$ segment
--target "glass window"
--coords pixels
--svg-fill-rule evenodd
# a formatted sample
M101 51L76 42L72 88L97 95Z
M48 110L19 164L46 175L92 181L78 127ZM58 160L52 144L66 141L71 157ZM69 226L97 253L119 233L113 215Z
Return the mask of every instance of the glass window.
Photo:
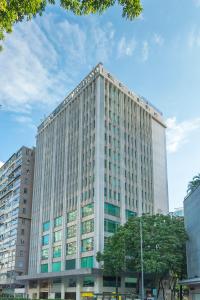
M55 246L57 247L53 247L53 258L56 258L61 257L61 246Z
M66 254L68 255L72 255L76 253L76 240L75 242L67 243L66 248Z
M61 262L60 261L58 262L53 262L52 265L52 272L60 272L61 270Z
M93 256L88 256L90 257L85 257L81 258L81 268L93 268Z
M44 222L43 225L43 231L45 231L49 230L50 224L50 222L48 221L46 222Z
M86 276L85 278L84 276L83 283L83 287L93 287L94 285L94 278L91 276Z
M130 288L135 288L137 284L137 278L127 277L125 279L125 287Z
M41 273L45 273L48 272L48 264L41 264Z
M62 235L62 231L61 230L59 231L54 232L53 241L56 242L61 241Z
M77 211L70 211L72 212L68 212L67 217L67 221L70 222L75 221L77 217Z
M104 219L104 230L105 232L114 233L116 232L120 224L119 222L113 221L108 219Z
M106 287L115 287L116 285L116 278L114 277L108 276L104 276L103 279L103 286ZM122 286L121 285L121 278L118 278L118 287Z
M48 245L49 243L49 234L42 236L42 245Z
M126 218L127 220L132 217L134 217L138 214L137 213L129 210L126 210Z
M91 203L83 207L82 208L82 217L85 217L90 215L94 213L94 203Z
M104 208L104 212L107 214L112 215L118 217L120 216L120 209L119 207L109 203L105 203Z
M41 257L42 255L42 260L48 259L48 251L50 250L46 249L44 249L43 248L42 253Z
M57 227L62 225L62 216L60 216L54 219L54 227Z
M66 260L66 270L68 270L75 269L76 265L76 260L74 259L70 259L72 260Z
M91 220L87 220L89 221L82 222L82 234L89 233L89 232L93 232L94 230L94 221L93 219Z
M67 227L67 238L75 237L76 235L76 225L71 225L73 226Z
M93 249L93 238L86 238L88 239L83 239L81 243L81 251L83 252L92 251Z

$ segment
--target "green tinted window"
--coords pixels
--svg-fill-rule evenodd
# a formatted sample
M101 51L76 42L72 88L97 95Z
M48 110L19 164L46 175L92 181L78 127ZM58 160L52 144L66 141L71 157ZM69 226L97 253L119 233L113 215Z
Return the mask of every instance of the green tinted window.
M43 249L42 251L42 255L41 256L42 260L48 259L48 249Z
M84 276L83 283L83 287L93 287L94 285L94 278L91 276L86 276L85 278Z
M48 222L44 222L43 225L43 231L48 231L50 226L50 221L46 221Z
M81 251L83 252L92 251L93 249L93 238L86 238L88 239L83 239L81 242Z
M60 216L54 219L54 227L57 227L62 225L62 216Z
M85 217L94 213L94 203L91 203L87 205L83 207L82 208L82 217Z
M138 214L137 213L129 210L126 210L126 218L127 220L132 217L134 217Z
M76 235L76 225L71 225L73 226L67 227L67 238L75 237Z
M53 262L52 265L52 272L60 272L61 270L61 262Z
M45 273L48 272L48 264L42 264L41 267L41 273Z
M67 221L70 222L75 221L77 217L77 211L70 211L72 212L68 212L67 217Z
M53 258L56 258L61 257L61 246L57 246L53 248Z
M93 232L94 230L94 220L92 219L84 222L82 222L82 234L89 233L89 232Z
M49 243L49 234L42 236L42 245L48 245Z
M72 255L76 253L76 242L70 242L72 243L67 243L66 252L67 255Z
M55 242L61 241L62 237L62 231L61 230L59 231L54 232L53 239L54 243Z
M72 260L66 260L66 270L68 270L75 269L76 265L76 260L74 259L70 259Z
M114 233L116 232L120 224L121 223L117 222L107 219L104 219L104 230L105 232Z
M81 258L81 268L93 268L93 256L88 256L90 257L85 257Z
M120 216L120 209L119 207L109 203L105 203L104 206L104 210L106 214L108 214L118 217Z

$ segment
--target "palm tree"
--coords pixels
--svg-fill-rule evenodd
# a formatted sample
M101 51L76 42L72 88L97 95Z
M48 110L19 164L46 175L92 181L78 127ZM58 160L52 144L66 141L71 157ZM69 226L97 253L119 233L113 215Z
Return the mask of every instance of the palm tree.
M200 172L199 174L193 177L192 182L191 180L188 184L187 191L188 194L194 191L200 184Z

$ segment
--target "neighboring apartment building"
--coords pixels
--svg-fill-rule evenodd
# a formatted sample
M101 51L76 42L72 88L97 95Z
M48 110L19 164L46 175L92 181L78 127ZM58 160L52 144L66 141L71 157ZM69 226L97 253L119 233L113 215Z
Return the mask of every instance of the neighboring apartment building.
M165 127L162 114L144 99L131 92L117 80L115 79L99 64L92 71L77 87L53 112L38 128L36 151L30 249L28 276L21 277L29 282L28 293L31 298L53 298L78 299L92 296L93 292L112 291L116 281L111 277L101 277L99 266L95 259L96 252L103 250L106 238L115 232L120 224L125 223L128 218L137 214L148 213L168 213L168 196L166 158ZM135 285L133 278L121 278L121 291L127 291Z
M186 252L187 252L187 271L188 279L183 281L182 283L190 287L190 299L195 300L200 300L200 186L199 186L185 198L184 203L184 212L185 226L188 237Z
M28 267L29 242L30 234L31 215L32 197L33 174L34 164L34 150L24 147L22 147L18 152L14 153L4 165L0 169L0 293L14 293L14 288L21 286L16 280L16 276L27 273Z

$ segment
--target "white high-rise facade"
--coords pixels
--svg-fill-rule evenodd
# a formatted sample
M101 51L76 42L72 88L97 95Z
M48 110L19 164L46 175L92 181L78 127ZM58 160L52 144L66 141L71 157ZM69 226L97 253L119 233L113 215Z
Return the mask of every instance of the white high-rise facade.
M114 78L99 64L92 71L78 86L54 111L38 128L35 168L29 265L29 272L25 278L28 283L28 293L31 298L46 298L79 299L91 296L95 293L112 290L113 283L113 277L102 277L95 258L96 252L103 250L105 239L116 231L119 225L125 223L130 216L139 215L143 213L168 213L168 205L165 130L162 114L145 100L130 91ZM121 291L127 290L134 285L130 278L121 278Z

